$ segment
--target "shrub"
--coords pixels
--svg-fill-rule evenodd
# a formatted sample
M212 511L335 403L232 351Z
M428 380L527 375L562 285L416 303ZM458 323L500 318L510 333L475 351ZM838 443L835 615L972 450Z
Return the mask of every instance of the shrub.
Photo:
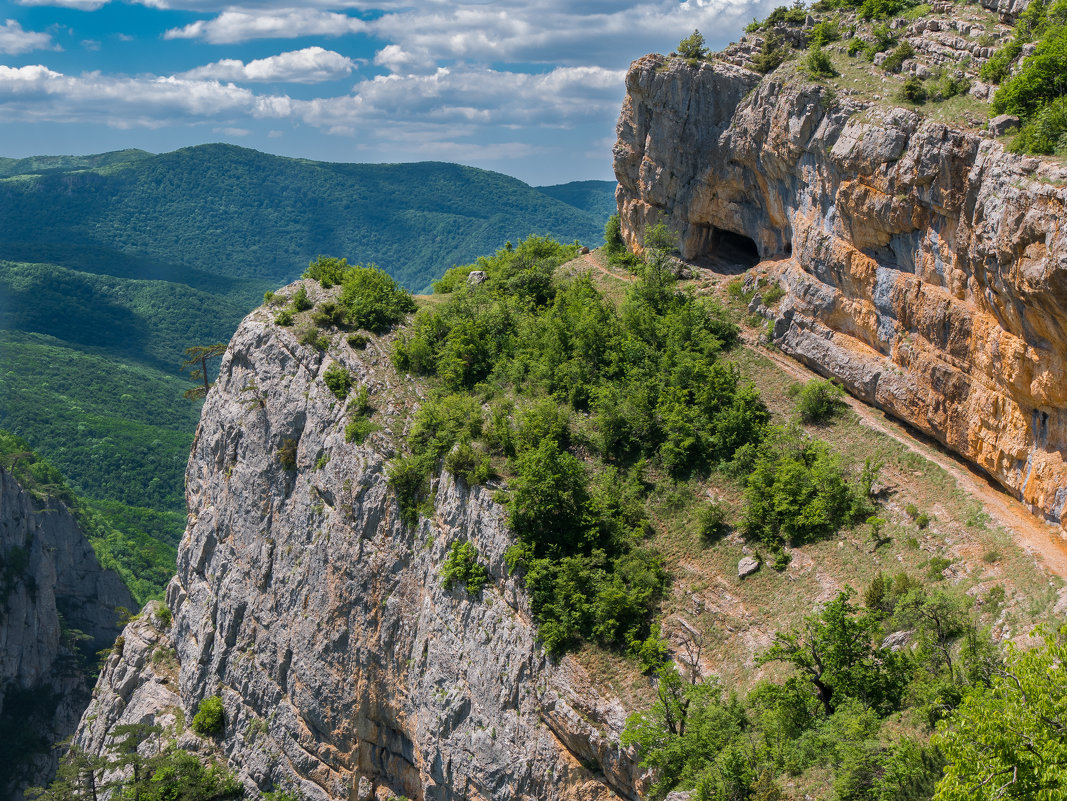
M326 385L335 396L340 400L344 400L349 393L353 384L353 380L349 371L339 364L334 362L325 372L323 378Z
M892 73L898 73L901 71L904 61L911 58L915 55L914 47L907 41L902 41L886 58L882 65L883 69Z
M1018 134L1008 147L1011 152L1050 155L1067 155L1067 97L1060 97L1046 105L1024 124Z
M798 1L794 3L791 7L781 6L774 9L768 16L763 24L763 28L767 29L779 24L784 24L794 26L803 24L807 17L807 11L802 3Z
M926 529L929 525L931 521L930 517L927 513L923 512L918 515L915 519L916 524L919 529L922 530Z
M367 438L372 433L376 430L377 426L368 418L364 416L358 415L351 418L345 428L345 438L346 442L354 444L362 444Z
M301 277L318 281L323 288L329 288L334 285L340 285L347 273L352 269L345 258L338 258L323 256L319 256L315 261L311 262Z
M322 327L343 327L345 320L345 310L336 301L323 301L315 310L312 314L311 318L313 323L317 326Z
M866 49L867 43L859 37L854 37L849 42L847 46L847 55L854 57L858 54Z
M478 563L478 552L472 543L466 541L461 543L457 542L452 544L450 551L440 571L443 586L447 589L451 589L454 585L458 584L464 587L468 594L477 595L488 581L488 573L485 567Z
M321 332L313 325L308 325L301 330L298 336L298 340L300 344L310 347L320 351L324 351L328 349L330 344L330 338Z
M305 286L302 283L294 295L291 302L291 307L294 312L301 312L312 308L312 303L308 297L307 291Z
M223 731L224 725L224 712L221 698L217 695L203 699L200 703L198 709L192 721L192 728L199 735L205 737L212 737L220 735Z
M605 250L610 257L626 250L625 242L621 232L621 221L618 214L613 214L609 218L605 226Z
M340 304L346 309L346 321L348 325L378 333L386 330L399 321L408 313L415 311L416 307L412 294L397 285L393 278L374 265L350 267L343 280Z
M294 317L293 313L290 309L286 308L281 310L275 315L274 322L280 326L287 327L292 325L294 321Z
M842 399L844 392L839 386L832 382L826 380L812 379L796 391L796 409L804 423L822 423L834 417L844 406Z
M768 34L762 42L760 51L753 60L753 70L765 74L771 72L784 62L788 53L787 49L782 45L779 37L774 34Z
M812 45L808 52L803 65L811 77L820 78L818 77L826 78L833 77L839 74L834 67L829 54L817 45Z
M921 104L925 102L927 98L927 92L921 80L915 76L909 76L904 82L900 90L899 95L900 99L915 104Z
M694 30L692 34L681 41L678 46L678 52L680 56L686 59L701 59L705 57L707 53L704 37L698 30Z
M727 531L727 515L725 506L721 502L713 501L702 505L697 514L698 529L702 540L706 543L713 543L720 539Z
M351 334L347 337L347 344L354 349L359 350L365 349L370 341L368 336L362 334L357 333Z
M279 462L285 470L291 470L295 469L297 461L297 449L298 445L297 440L290 438L285 438L277 452L277 457Z
M462 441L448 454L445 460L445 467L450 473L459 478L468 486L472 486L485 483L491 475L491 465L489 455L484 449Z
M916 5L918 0L864 0L860 8L859 15L861 19L889 19L899 15Z
M157 609L156 616L163 628L169 628L173 619L171 610L167 605L161 604Z
M840 35L839 27L836 21L832 20L822 20L815 25L809 34L808 39L809 46L821 48L839 39Z

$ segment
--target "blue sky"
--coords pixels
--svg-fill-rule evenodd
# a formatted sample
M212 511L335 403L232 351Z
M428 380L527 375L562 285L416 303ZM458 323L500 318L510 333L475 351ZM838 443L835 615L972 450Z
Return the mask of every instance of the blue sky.
M158 152L219 140L283 155L334 161L383 162L446 160L498 170L535 184L611 178L611 148L628 62L648 52L666 52L696 27L717 48L739 37L743 25L776 5L766 0L698 0L650 2L631 0L509 0L457 3L422 0L399 2L252 0L230 4L199 0L142 0L136 3L107 0L4 0L0 5L0 155L11 157L45 154L83 154L132 147Z

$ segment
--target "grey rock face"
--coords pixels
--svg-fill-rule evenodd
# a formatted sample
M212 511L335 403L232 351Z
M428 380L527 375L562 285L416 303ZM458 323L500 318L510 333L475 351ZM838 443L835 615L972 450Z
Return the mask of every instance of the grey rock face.
M84 665L92 665L96 652L111 645L118 633L119 607L132 608L135 602L116 573L102 568L80 527L60 500L34 498L20 486L11 474L0 468L0 712L3 722L15 727L4 732L4 747L16 747L15 736L27 737L21 728L26 722L43 747L26 759L0 759L0 798L21 799L25 786L47 782L56 768L56 755L49 745L71 735L89 699L91 680Z
M363 351L352 351L337 334L327 354L299 344L292 330L275 327L265 309L244 320L222 361L219 378L206 401L186 475L190 520L166 600L175 614L170 636L180 664L180 700L187 715L207 696L221 695L227 721L220 748L250 788L293 787L315 801L366 796L368 788L418 799L600 799L634 797L640 774L617 743L626 713L617 701L599 696L580 667L568 657L552 663L536 643L527 601L516 579L509 577L502 556L511 541L503 511L485 488L469 488L446 475L437 482L433 515L414 526L404 524L386 477L388 461L418 399L419 385L393 371L385 342L375 339ZM322 373L337 361L369 390L378 429L362 446L344 442L345 408L323 383ZM477 599L443 587L439 572L450 545L459 539L473 542L492 579ZM97 691L104 706L146 705L144 692L160 693L158 683L113 657ZM276 456L286 439L296 442L296 467L287 471ZM324 296L317 284L307 283L312 299ZM165 694L152 704L170 704Z
M679 235L683 256L689 260L716 259L731 243L745 242L765 260L762 268L788 292L776 308L772 338L782 350L843 383L850 392L923 430L985 471L1039 513L1062 524L1067 521L1067 233L1067 170L1053 163L1007 154L999 143L928 120L907 109L869 107L850 99L829 100L822 87L759 77L730 65L707 63L697 71L680 61L650 55L632 64L614 152L623 236L639 250L646 226L664 216Z

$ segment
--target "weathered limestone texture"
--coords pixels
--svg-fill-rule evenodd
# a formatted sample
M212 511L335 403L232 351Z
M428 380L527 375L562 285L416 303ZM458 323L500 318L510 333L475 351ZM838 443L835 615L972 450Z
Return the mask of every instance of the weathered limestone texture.
M683 256L696 261L715 256L718 244L746 236L788 293L775 310L774 341L784 351L842 382L852 393L928 433L988 473L1037 512L1063 524L1067 516L1067 170L1048 162L1007 154L999 143L926 120L912 111L831 99L824 88L757 74L717 61L693 67L678 59L648 55L631 65L614 153L624 237L639 250L646 225L663 217L679 234Z
M71 735L90 698L91 680L84 665L92 665L97 651L111 646L118 633L119 607L132 608L135 604L118 575L102 568L81 528L62 502L53 498L38 498L25 491L11 474L0 468L0 713L4 713L4 747L15 749L16 757L0 761L0 799L21 799L25 786L49 781L55 770L57 757L50 745ZM30 754L19 753L23 745L30 748Z
M580 667L569 658L553 664L536 643L528 605L516 579L509 577L502 556L511 541L503 510L485 488L469 489L446 475L437 482L434 515L414 526L403 523L385 471L418 396L418 385L394 372L384 342L374 338L365 350L352 350L338 334L326 353L298 343L294 330L275 326L264 308L243 321L221 363L219 379L206 400L186 475L190 520L166 600L175 617L168 635L180 662L180 702L188 716L205 696L221 695L227 718L220 748L249 788L293 787L315 801L396 794L415 799L634 799L639 773L617 743L626 714L618 702L599 696ZM362 445L345 442L346 406L323 383L323 372L339 361L369 393L378 430ZM442 587L439 570L453 541L472 541L492 578L479 597ZM143 686L159 695L158 708L172 704L154 680L142 681L113 656L97 694L123 698L121 705L140 704ZM295 447L295 466L287 468L277 456L289 440ZM132 675L132 693L113 692L106 685L123 684ZM306 282L312 300L327 294L315 283Z

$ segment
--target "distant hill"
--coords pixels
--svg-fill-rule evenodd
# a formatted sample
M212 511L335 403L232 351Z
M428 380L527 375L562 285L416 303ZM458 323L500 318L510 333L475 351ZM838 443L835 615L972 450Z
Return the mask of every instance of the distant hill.
M591 214L599 220L605 221L617 211L615 196L616 182L590 180L570 182L563 184L536 187L540 192Z
M298 275L308 261L321 253L345 257L354 262L375 262L412 290L424 289L445 270L534 233L596 245L601 242L604 219L576 192L577 203L556 192L538 190L514 178L481 169L437 162L406 164L338 164L280 157L218 143L152 156L136 150L88 157L41 157L0 163L0 227L0 257L23 262L48 262L94 272L110 272L109 261L136 259L171 267L173 280L184 280L190 269L215 276L285 282Z
M168 548L180 533L184 511L183 474L199 409L181 396L188 383L177 374L184 347L228 340L242 317L260 302L263 292L295 279L315 256L326 254L380 265L413 291L424 290L447 269L534 234L599 245L615 184L591 180L538 189L499 173L445 163L391 164L337 164L279 157L227 145L207 145L156 155L135 149L87 156L44 156L0 160L0 426L18 435L65 474L73 486L113 527L154 537L164 528ZM164 516L147 524L152 509Z

